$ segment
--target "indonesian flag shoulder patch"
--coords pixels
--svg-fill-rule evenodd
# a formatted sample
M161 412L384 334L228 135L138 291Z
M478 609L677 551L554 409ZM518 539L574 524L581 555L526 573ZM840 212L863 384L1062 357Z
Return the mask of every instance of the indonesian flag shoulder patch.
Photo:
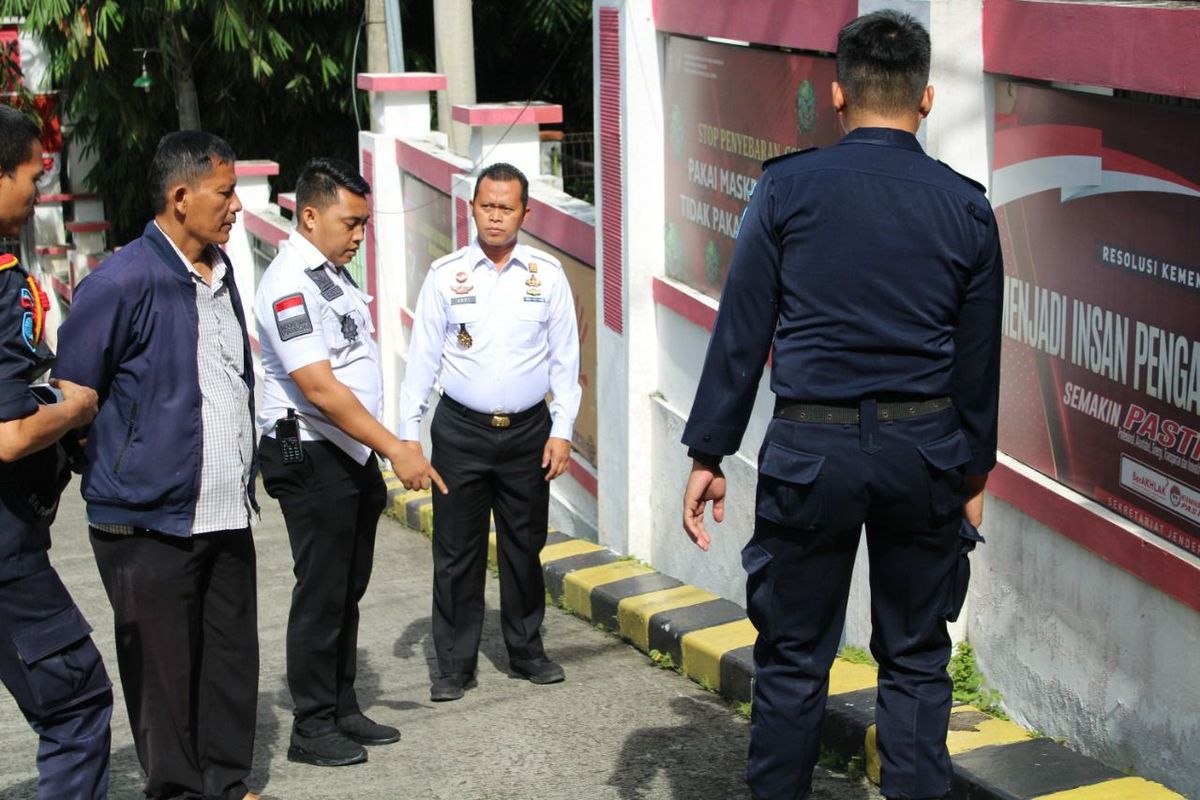
M277 299L272 305L276 325L281 341L286 341L313 332L313 327L303 293L293 293Z

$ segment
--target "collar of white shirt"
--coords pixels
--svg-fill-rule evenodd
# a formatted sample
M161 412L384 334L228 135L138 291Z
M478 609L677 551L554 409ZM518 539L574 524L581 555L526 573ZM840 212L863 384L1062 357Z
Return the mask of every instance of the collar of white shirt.
M212 271L212 285L215 286L224 280L225 273L224 260L210 251L211 245L205 245L204 255ZM190 274L203 280L202 276L195 268L192 261L185 255L173 240L158 224L155 219L154 224L159 231L170 244Z
M484 252L476 239L470 245L467 252L467 258L471 271L484 265L491 269L495 269L495 265ZM530 258L530 248L522 243L517 243L510 255L509 260L505 265L505 269L512 265L527 269Z
M295 254L305 269L312 269L329 266L326 258L312 242L302 235L298 229L293 228L287 240L289 246L295 249Z

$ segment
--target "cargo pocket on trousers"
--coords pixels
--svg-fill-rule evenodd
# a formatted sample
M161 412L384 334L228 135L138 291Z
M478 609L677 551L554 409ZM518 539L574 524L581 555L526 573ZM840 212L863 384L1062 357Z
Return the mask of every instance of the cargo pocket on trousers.
M769 641L770 637L768 628L773 595L773 580L770 573L771 553L752 541L743 548L741 554L742 564L747 576L746 591L747 617L762 638Z
M964 433L959 429L934 441L917 447L927 466L930 489L930 509L932 518L937 519L961 512L961 508L966 499L964 466L971 460L972 454Z
M822 510L818 488L818 482L825 460L824 456L791 449L775 442L766 442L760 455L756 505L756 515L774 523L794 529L813 529L819 525Z
M977 545L986 541L974 525L963 519L959 531L958 550L948 589L946 606L944 616L950 622L956 621L965 602L971 574L969 555Z
M25 670L25 675L34 707L27 710L39 717L44 717L58 710L106 691L110 683L99 652L90 637L92 629L77 608L72 606L35 625L13 634L12 639Z

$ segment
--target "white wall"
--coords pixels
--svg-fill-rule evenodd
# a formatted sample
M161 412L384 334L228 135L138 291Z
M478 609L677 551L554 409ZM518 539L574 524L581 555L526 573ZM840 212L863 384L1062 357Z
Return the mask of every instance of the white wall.
M1005 707L1017 722L1056 738L1119 769L1127 768L1170 785L1188 797L1200 797L1200 662L1200 614L1001 501L989 497L985 514L987 542L976 551L967 624L982 672L1003 695ZM1076 495L1075 499L1138 535L1137 528ZM1028 476L1049 486L1051 482L1019 467Z

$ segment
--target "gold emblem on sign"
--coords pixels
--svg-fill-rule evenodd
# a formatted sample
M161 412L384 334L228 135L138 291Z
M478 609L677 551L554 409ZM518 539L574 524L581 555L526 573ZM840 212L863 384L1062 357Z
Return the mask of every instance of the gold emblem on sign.
M457 335L457 340L460 346L465 349L469 349L473 344L473 339L466 327L465 323L461 323Z

